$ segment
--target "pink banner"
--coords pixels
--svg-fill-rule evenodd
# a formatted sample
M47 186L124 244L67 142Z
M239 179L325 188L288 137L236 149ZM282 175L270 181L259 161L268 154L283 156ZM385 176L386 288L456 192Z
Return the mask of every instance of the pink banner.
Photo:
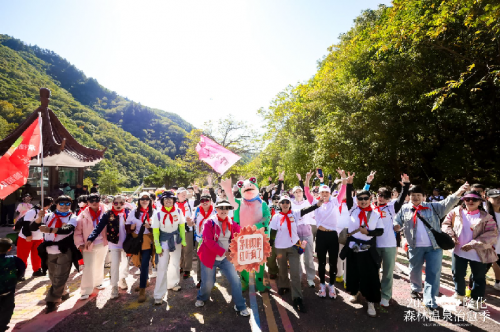
M241 157L237 155L208 138L203 135L200 135L200 142L196 145L196 150L199 156L199 160L203 161L210 165L216 172L222 175L233 165L238 161Z

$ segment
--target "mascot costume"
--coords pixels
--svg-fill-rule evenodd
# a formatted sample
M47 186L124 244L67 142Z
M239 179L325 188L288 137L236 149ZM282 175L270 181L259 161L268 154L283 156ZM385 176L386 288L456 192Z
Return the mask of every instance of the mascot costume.
M229 179L221 182L221 185L227 195L229 200L235 208L234 213L234 221L243 227L256 225L257 229L265 228L265 234L269 235L270 210L267 204L259 197L259 189L256 178L253 177L245 181L239 181L237 185L242 198L235 199L232 191L231 180ZM263 284L263 279L265 268L264 264L260 266L259 270L256 274L256 290L262 293L270 288ZM244 270L241 273L243 291L247 291L249 284L249 272Z

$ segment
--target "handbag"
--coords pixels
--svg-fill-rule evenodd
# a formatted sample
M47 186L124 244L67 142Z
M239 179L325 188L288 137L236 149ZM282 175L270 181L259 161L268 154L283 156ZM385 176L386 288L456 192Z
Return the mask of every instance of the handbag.
M137 237L134 238L132 234L131 233L127 234L126 238L123 243L123 250L128 254L135 255L139 254L142 247L143 239L143 235L145 228L143 224Z
M348 238L353 235L360 231L357 229L350 233L348 233L348 228L344 228L340 233L338 237L338 240L339 244L346 245L347 241ZM372 211L369 211L367 215L367 220L370 220L371 215Z
M446 233L437 231L432 227L430 225L421 215L417 213L417 215L419 218L424 224L432 233L433 234L437 244L441 249L445 250L449 250L454 248L455 247L455 243L452 238L451 236Z

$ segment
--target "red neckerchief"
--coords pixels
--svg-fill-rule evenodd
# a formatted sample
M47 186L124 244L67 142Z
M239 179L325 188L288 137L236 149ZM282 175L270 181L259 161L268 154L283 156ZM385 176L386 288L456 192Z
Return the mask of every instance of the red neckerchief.
M185 204L187 201L187 200L183 202L177 202L178 205L183 214L184 217L185 215Z
M94 225L94 227L98 224L100 215L101 215L101 210L100 208L97 212L93 212L95 211L89 207L88 209Z
M291 221L288 216L288 215L292 213L292 211L290 210L286 213L280 212L280 214L284 216L280 221L280 226L284 223L285 219L287 223L287 227L289 232L290 238L292 238Z
M224 219L222 220L217 214L218 220L218 221L222 223L222 227L223 235L225 235L226 229L229 229L230 233L232 230L232 226L230 222L229 223L229 218L227 217Z
M275 208L271 208L271 218L275 215L276 211Z
M417 219L417 215L418 211L422 210L426 210L430 208L426 207L423 207L424 206L420 205L416 207L414 205L413 208L415 211L413 217L414 227L415 227Z
M344 203L346 203L346 199L343 199L339 207L339 212L342 213L342 208Z
M375 206L375 210L378 211L379 214L381 214L381 212L380 208L387 206L387 202L386 204Z
M147 222L150 223L149 208L146 208L140 207L140 212L143 213L141 220L142 224L144 224L145 223L145 219L147 219Z
M125 212L125 210L123 209L119 211L115 210L114 206L112 206L112 210L111 210L113 214L117 217L119 217L119 214L121 214Z
M369 227L368 226L368 221L367 216L365 212L373 211L371 206L369 206L365 208L361 208L358 204L358 208L360 209L360 212L358 216L359 218L360 224L360 228L362 225L364 221L365 226Z
M477 209L473 211L467 211L467 214L472 215L474 215L480 213L480 211L481 210Z
M62 222L61 218L58 214L54 213L53 212L54 217L53 217L48 225L48 227L52 227L52 225L54 222L55 219L55 224L53 228L61 228L62 226ZM54 236L54 240L57 236L57 235L56 233ZM68 214L68 216L71 216L71 214Z
M207 220L211 215L213 211L213 207L211 204L210 207L208 211L206 213L205 211L201 206L200 208L200 212L203 218L200 222L199 225L199 233L201 233L201 228L205 220Z
M165 225L165 221L167 216L169 216L169 218L172 226L173 224L173 217L171 213L174 211L175 211L175 207L172 207L170 212L166 210L166 209L163 205L161 211L165 213L165 215L163 219L163 225Z
M78 212L77 211L77 216L79 216L87 207L83 208L80 208Z

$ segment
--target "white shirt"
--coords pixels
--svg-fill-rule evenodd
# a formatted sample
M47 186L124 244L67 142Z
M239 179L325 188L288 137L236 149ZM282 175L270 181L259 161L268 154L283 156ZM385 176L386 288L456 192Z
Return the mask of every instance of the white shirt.
M23 203L25 202L21 203L17 206L16 211L19 212L18 220L24 216L31 208L32 210L33 205L29 203Z
M281 220L285 216L278 212L274 215L270 223L270 228L278 231L277 232L274 244L276 249L284 249L289 248L296 244L299 239L297 232L297 222L300 217L300 210L292 211L288 216L291 221L291 238L289 232L286 219L280 226Z
M143 212L139 212L139 219L135 217L135 215L137 208L134 208L136 209L130 211L127 219L125 224L128 225L135 225L135 231L134 229L135 234L139 234L141 226L143 225L142 220L141 222L144 213ZM143 234L149 234L150 232L146 227ZM152 223L153 219L153 217L150 218L150 223ZM147 222L147 216L145 220L145 222ZM155 210L153 210L153 215L155 212Z
M475 249L472 249L468 251L464 251L459 248L473 240L473 231L471 228L475 225L480 222L480 213L474 214L467 214L465 209L461 211L462 217L462 230L459 237L459 242L453 250L454 254L460 257L470 260L474 261L481 262L481 261Z
M397 246L397 244L393 226L393 219L396 215L393 203L392 205L387 204L386 206L380 208L380 214L375 208L372 212L377 214L382 221L384 227L384 231L383 235L376 237L377 248L392 248Z
M37 211L34 210L34 209L30 209L32 210L27 211L24 216L24 220L32 222L30 224L36 219L37 215ZM43 238L43 233L39 230L35 231L32 231L32 240L42 240ZM26 238L22 231L20 232L19 232L18 236L24 239L26 239Z
M500 255L500 213L496 213L495 211L495 217L497 221L497 226L499 230L498 237L498 239L495 247L496 253Z
M183 215L181 210L177 208L172 208L171 213L173 220L173 224L170 220L169 216L165 213L161 211L155 211L153 217L153 221L152 228L159 228L161 232L171 233L178 230L180 224L185 224L185 219ZM162 249L168 251L169 249L167 241L161 242ZM165 215L166 216L164 224L163 222Z
M209 218L209 220L213 220L216 224L217 223L220 229L220 235L218 238L218 245L226 250L224 251L227 252L229 248L231 235L231 231L227 228L225 233L223 233L222 228L222 222L218 221L218 217L216 216L212 216L214 217ZM225 255L220 256L216 255L216 260L221 261L225 259ZM228 216L228 222L232 224L232 221Z
M298 221L298 225L304 224L315 225L316 225L316 221L313 213L309 213L301 217L300 217ZM291 206L293 211L298 210L300 210L311 206L311 204L307 201L309 200L302 200L300 203L295 200L291 200Z
M328 202L324 202L321 206L314 211L315 218L317 227L323 226L325 229L337 231L337 222L340 217L338 200L331 195ZM318 200L314 199L312 205L317 204Z
M428 234L426 226L423 223L417 215L416 235L415 239L416 243L415 246L418 247L432 247L432 243ZM409 222L413 222L413 218Z
M58 242L64 239L69 236L73 236L73 231L69 234L62 234L44 233L44 241L51 241ZM73 225L75 228L77 224L77 217L74 213L70 215L65 217L60 218L63 225L68 224ZM54 214L55 213L51 213L43 218L43 224L49 226L47 227L55 228L55 219L53 222ZM47 254L59 254L61 253L57 245L47 247Z
M216 214L216 211L214 207L212 213L208 216L206 220L203 221L203 216L201 212L202 208L200 205L199 210L199 211L195 214L195 224L196 238L198 242L200 242L203 235L204 225L204 223L214 215Z
M348 214L342 214L342 219L347 218L347 222L342 220L343 225L347 223L348 232L350 233L360 228L360 223L359 214L361 211L358 206L354 206ZM367 230L372 231L378 228L384 228L384 224L378 213L371 212L367 225ZM372 240L373 236L366 235L361 233L362 232L358 232L353 235L353 237L363 241L367 241ZM351 241L349 245L352 249L355 243ZM365 212L367 218L369 212ZM363 249L359 251L364 251Z
M184 216L185 218L188 217L192 218L192 216L194 213L194 211L192 210L188 200L186 200L184 204ZM175 205L176 208L179 208L179 211L180 209L182 214L182 210L178 202L176 202ZM190 227L186 225L186 231L192 231L194 227Z

